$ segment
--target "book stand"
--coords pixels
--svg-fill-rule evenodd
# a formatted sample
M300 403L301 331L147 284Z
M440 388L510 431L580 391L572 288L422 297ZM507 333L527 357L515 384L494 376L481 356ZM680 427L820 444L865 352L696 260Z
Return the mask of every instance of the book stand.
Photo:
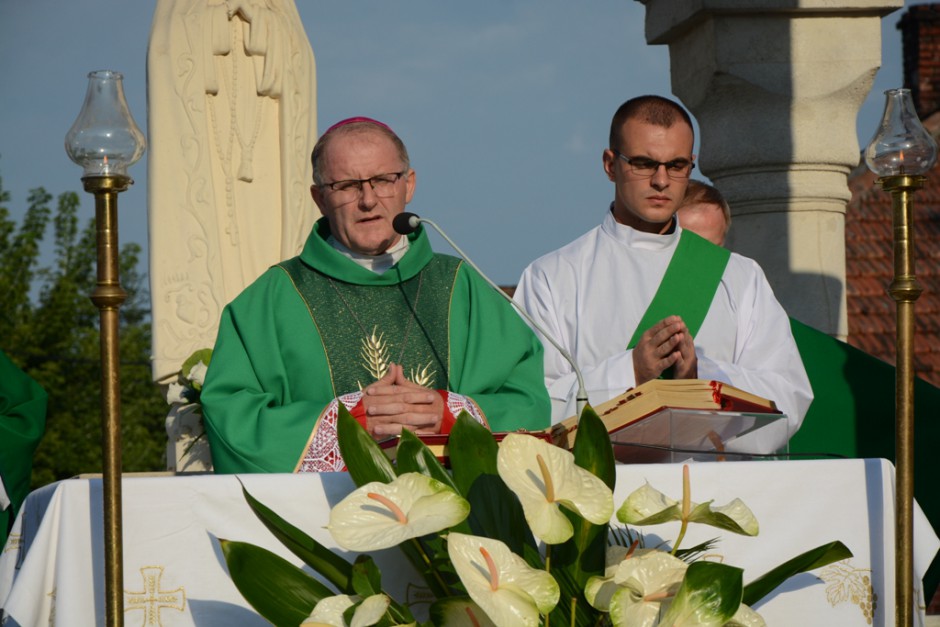
M785 414L758 413L681 409L666 407L643 419L624 426L610 434L615 458L622 463L682 463L688 461L740 461L770 459L788 452L788 424Z

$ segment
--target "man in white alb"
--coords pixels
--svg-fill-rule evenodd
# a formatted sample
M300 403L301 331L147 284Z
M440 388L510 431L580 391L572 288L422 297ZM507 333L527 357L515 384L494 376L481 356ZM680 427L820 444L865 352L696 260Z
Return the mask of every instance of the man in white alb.
M643 96L623 103L612 119L609 148L603 151L603 168L614 185L615 196L600 225L564 247L534 261L523 273L514 298L572 354L582 371L590 401L594 406L649 380L663 376L719 380L774 401L788 417L790 437L797 430L811 402L812 392L786 316L757 262L720 248L679 226L674 215L685 194L694 160L692 123L684 109L673 101L656 96ZM567 361L545 341L545 379L553 405L553 423L575 414L576 377Z

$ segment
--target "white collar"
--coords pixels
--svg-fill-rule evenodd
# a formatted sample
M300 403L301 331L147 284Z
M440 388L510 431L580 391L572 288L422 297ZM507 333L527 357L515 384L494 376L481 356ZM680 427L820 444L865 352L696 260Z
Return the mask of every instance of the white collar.
M612 210L608 210L600 228L615 240L625 246L653 250L664 250L676 245L682 230L676 218L674 227L671 232L664 234L658 234L642 232L631 227L617 222L613 215Z
M326 241L341 254L360 266L381 275L395 265L408 251L410 244L408 237L403 236L385 252L378 255L368 255L352 251L330 235Z

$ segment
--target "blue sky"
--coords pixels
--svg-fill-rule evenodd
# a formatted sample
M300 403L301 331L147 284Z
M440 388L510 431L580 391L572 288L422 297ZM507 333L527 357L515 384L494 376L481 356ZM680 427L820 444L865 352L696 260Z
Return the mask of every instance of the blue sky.
M318 129L351 115L369 115L389 123L407 143L419 183L410 210L436 221L498 283L515 283L525 264L596 226L613 194L599 161L613 111L627 98L646 93L670 94L668 48L644 43L644 6L633 0L593 0L587 4L560 0L515 0L487 3L410 0L406 2L331 0L296 0L316 57L318 77ZM8 207L17 220L25 210L29 190L42 185L55 196L67 191L80 191L84 220L94 215L93 197L81 191L81 169L67 158L63 140L82 105L89 71L109 68L123 73L128 104L140 128L146 129L145 60L155 0L0 0L0 177L12 197ZM868 143L882 112L884 89L902 85L900 35L895 26L900 10L883 19L883 67L859 116L860 145ZM146 156L129 171L136 182L119 200L120 241L146 244ZM446 244L435 240L438 250L450 252Z

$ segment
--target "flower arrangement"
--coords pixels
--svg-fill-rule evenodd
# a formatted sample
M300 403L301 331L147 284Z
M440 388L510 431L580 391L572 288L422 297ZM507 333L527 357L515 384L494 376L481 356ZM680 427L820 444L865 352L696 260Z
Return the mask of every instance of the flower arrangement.
M211 360L213 349L206 348L195 351L191 356L184 361L177 376L177 380L169 383L166 392L166 397L168 404L199 404L201 392L208 366Z
M570 453L528 434L508 434L498 446L490 432L467 416L460 416L450 435L450 473L416 435L403 431L394 464L353 417L341 410L337 426L341 451L357 488L331 510L329 531L339 547L360 553L399 546L435 596L427 622L418 622L408 607L383 592L381 573L369 555L361 554L351 563L288 523L245 491L245 497L254 512L282 543L320 575L325 584L275 554L254 545L220 539L231 577L246 600L274 625L308 626L427 625L468 626L609 625L639 627L658 625L727 625L749 627L765 624L751 606L791 576L851 557L850 551L839 541L811 549L744 586L742 569L699 558L711 543L686 549L679 548L689 523L707 524L737 534L758 535L758 522L744 503L737 499L722 507L692 503L688 467L684 469L682 500L674 500L647 485L633 492L615 513L623 524L639 526L680 520L680 534L670 549L641 547L641 538L627 527L610 531L615 473L609 436L599 417L588 407L580 419L579 434Z

